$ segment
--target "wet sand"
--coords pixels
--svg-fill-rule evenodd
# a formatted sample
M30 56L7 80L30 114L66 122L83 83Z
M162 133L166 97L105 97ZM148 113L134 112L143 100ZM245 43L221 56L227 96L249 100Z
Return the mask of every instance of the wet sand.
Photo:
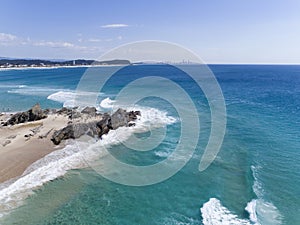
M28 167L33 163L51 152L64 147L63 144L57 146L52 143L51 138L53 132L66 126L69 120L66 115L58 115L49 115L47 118L37 121L5 127L0 126L0 183L16 177L21 176L26 169ZM5 114L0 115L0 120L5 121L9 115Z

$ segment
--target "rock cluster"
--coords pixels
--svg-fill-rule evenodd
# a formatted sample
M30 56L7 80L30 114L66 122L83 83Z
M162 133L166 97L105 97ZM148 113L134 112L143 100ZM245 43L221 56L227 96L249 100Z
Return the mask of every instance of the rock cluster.
M29 122L43 119L47 117L47 115L41 108L39 104L35 104L30 110L24 112L20 112L13 115L11 117L7 122L3 123L3 126L13 125L21 123Z
M111 115L106 113L101 116L101 120L97 121L98 120L87 122L80 122L68 125L62 129L58 130L54 132L51 139L54 144L57 145L63 140L70 139L75 139L80 137L85 134L86 134L92 137L97 137L101 138L102 135L107 134L109 130L113 130L118 128L122 126L133 126L136 124L132 122L138 118L136 117L141 115L140 111L132 111L128 112L122 109L118 109L116 112ZM90 108L82 111L81 113L89 113L87 114L92 115L97 112Z
M62 140L71 139L75 139L80 137L85 134L92 137L96 137L101 138L102 135L107 134L110 130L114 130L120 127L125 126L131 127L135 125L134 121L141 115L140 111L127 111L123 109L119 109L111 115L107 113L102 114L98 113L95 107L87 107L80 111L76 108L66 108L64 107L58 110L50 109L42 110L39 104L35 104L30 110L24 112L20 112L13 115L5 122L2 123L3 126L13 125L40 120L45 118L49 115L62 115L68 118L68 122L66 122L66 126L60 130L56 130L52 133L53 128L48 131L43 135L39 135L39 139L46 138L50 133L51 137L51 141L56 145L60 144ZM39 132L42 125L30 130L32 133L23 135L27 140Z

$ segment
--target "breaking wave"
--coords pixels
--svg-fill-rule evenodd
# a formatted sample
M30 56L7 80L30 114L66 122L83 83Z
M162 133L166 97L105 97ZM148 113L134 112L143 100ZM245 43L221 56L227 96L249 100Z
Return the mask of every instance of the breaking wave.
M59 91L54 93L48 96L47 99L62 103L64 107L74 107L80 105L86 105L86 101L84 100L91 98L91 99L95 99L100 95L103 93L93 92L81 92L61 90Z
M141 110L142 116L137 119L135 127L121 127L116 130L112 130L107 134L102 136L102 140L98 141L91 139L88 141L83 142L79 140L67 142L67 146L60 150L54 151L31 165L23 174L20 178L5 186L0 187L0 218L12 210L22 205L25 199L32 194L34 190L40 187L45 183L65 175L68 170L87 167L87 161L101 158L108 152L104 151L101 151L101 147L107 147L118 144L128 139L132 134L142 132L159 127L174 123L178 120L170 116L165 112L152 108L140 107L142 108L128 109L131 110ZM97 148L97 151L92 150Z
M220 200L219 200L215 198L211 198L208 202L204 203L203 207L200 210L201 213L203 218L203 224L206 225L222 225L226 224L235 225L251 225L250 221L245 219L239 219L238 216L232 213L225 207L221 204Z
M105 109L110 109L115 105L113 105L115 102L115 100L111 100L108 96L107 98L103 99L100 104L101 107Z
M221 201L215 198L211 198L208 202L204 203L200 211L202 215L204 225L222 225L224 224L249 225L253 224L258 225L278 225L282 223L282 216L277 208L270 202L264 200L262 184L259 182L258 175L258 169L252 165L251 168L254 179L253 190L257 197L257 199L252 199L247 205L245 209L249 214L249 219L241 219L236 215L231 212L225 207L222 205Z

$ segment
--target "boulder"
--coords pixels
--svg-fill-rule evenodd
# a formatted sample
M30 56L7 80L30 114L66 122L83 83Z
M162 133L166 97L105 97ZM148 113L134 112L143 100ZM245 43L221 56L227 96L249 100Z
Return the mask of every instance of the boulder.
M100 130L99 129L96 122L90 122L88 123L82 123L70 124L65 127L62 129L54 132L52 136L51 141L56 145L61 144L59 143L63 140L70 139L75 139L80 137L85 134L86 134L93 137L97 135L99 135Z
M116 129L122 126L128 126L129 124L129 122L133 121L137 119L138 118L136 117L141 115L140 111L133 111L127 112L127 111L120 108L111 116L111 123L112 129ZM131 124L130 126L135 126Z
M90 115L91 116L95 116L97 111L95 107L85 107L81 112L81 113Z
M102 119L98 122L97 121L97 126L99 130L98 137L100 137L100 139L103 134L107 134L109 131L109 130L113 129L111 122L111 118L110 115L106 114L104 114Z
M11 125L28 122L39 120L46 118L47 116L41 108L39 104L36 104L29 110L25 112L15 113L17 114L12 115L10 119L6 122L2 125L4 126Z
M133 126L135 125L132 121L136 120L138 115L141 115L140 111L132 111L128 112L122 109L118 109L117 111L110 116L109 114L105 113L102 116L100 121L95 120L95 121L85 123L81 122L79 123L69 124L62 129L54 132L51 139L54 144L58 145L63 140L70 139L75 139L85 134L93 137L98 136L100 139L102 135L107 134L110 130L118 128L122 126ZM95 111L96 110L90 108L86 110L87 113Z
M128 122L128 119L126 111L120 108L116 112L112 114L111 119L111 123L112 129L116 129L122 126L126 126Z

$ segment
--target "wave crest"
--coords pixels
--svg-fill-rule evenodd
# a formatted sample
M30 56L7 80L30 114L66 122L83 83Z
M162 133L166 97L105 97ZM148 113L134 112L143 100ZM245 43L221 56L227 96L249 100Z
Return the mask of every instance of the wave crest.
M226 207L224 207L218 199L214 198L210 198L208 202L204 203L202 208L200 210L201 213L203 218L203 224L206 225L222 225L226 224L235 225L251 225L250 221L245 219L239 219L237 215L235 215L229 211Z

